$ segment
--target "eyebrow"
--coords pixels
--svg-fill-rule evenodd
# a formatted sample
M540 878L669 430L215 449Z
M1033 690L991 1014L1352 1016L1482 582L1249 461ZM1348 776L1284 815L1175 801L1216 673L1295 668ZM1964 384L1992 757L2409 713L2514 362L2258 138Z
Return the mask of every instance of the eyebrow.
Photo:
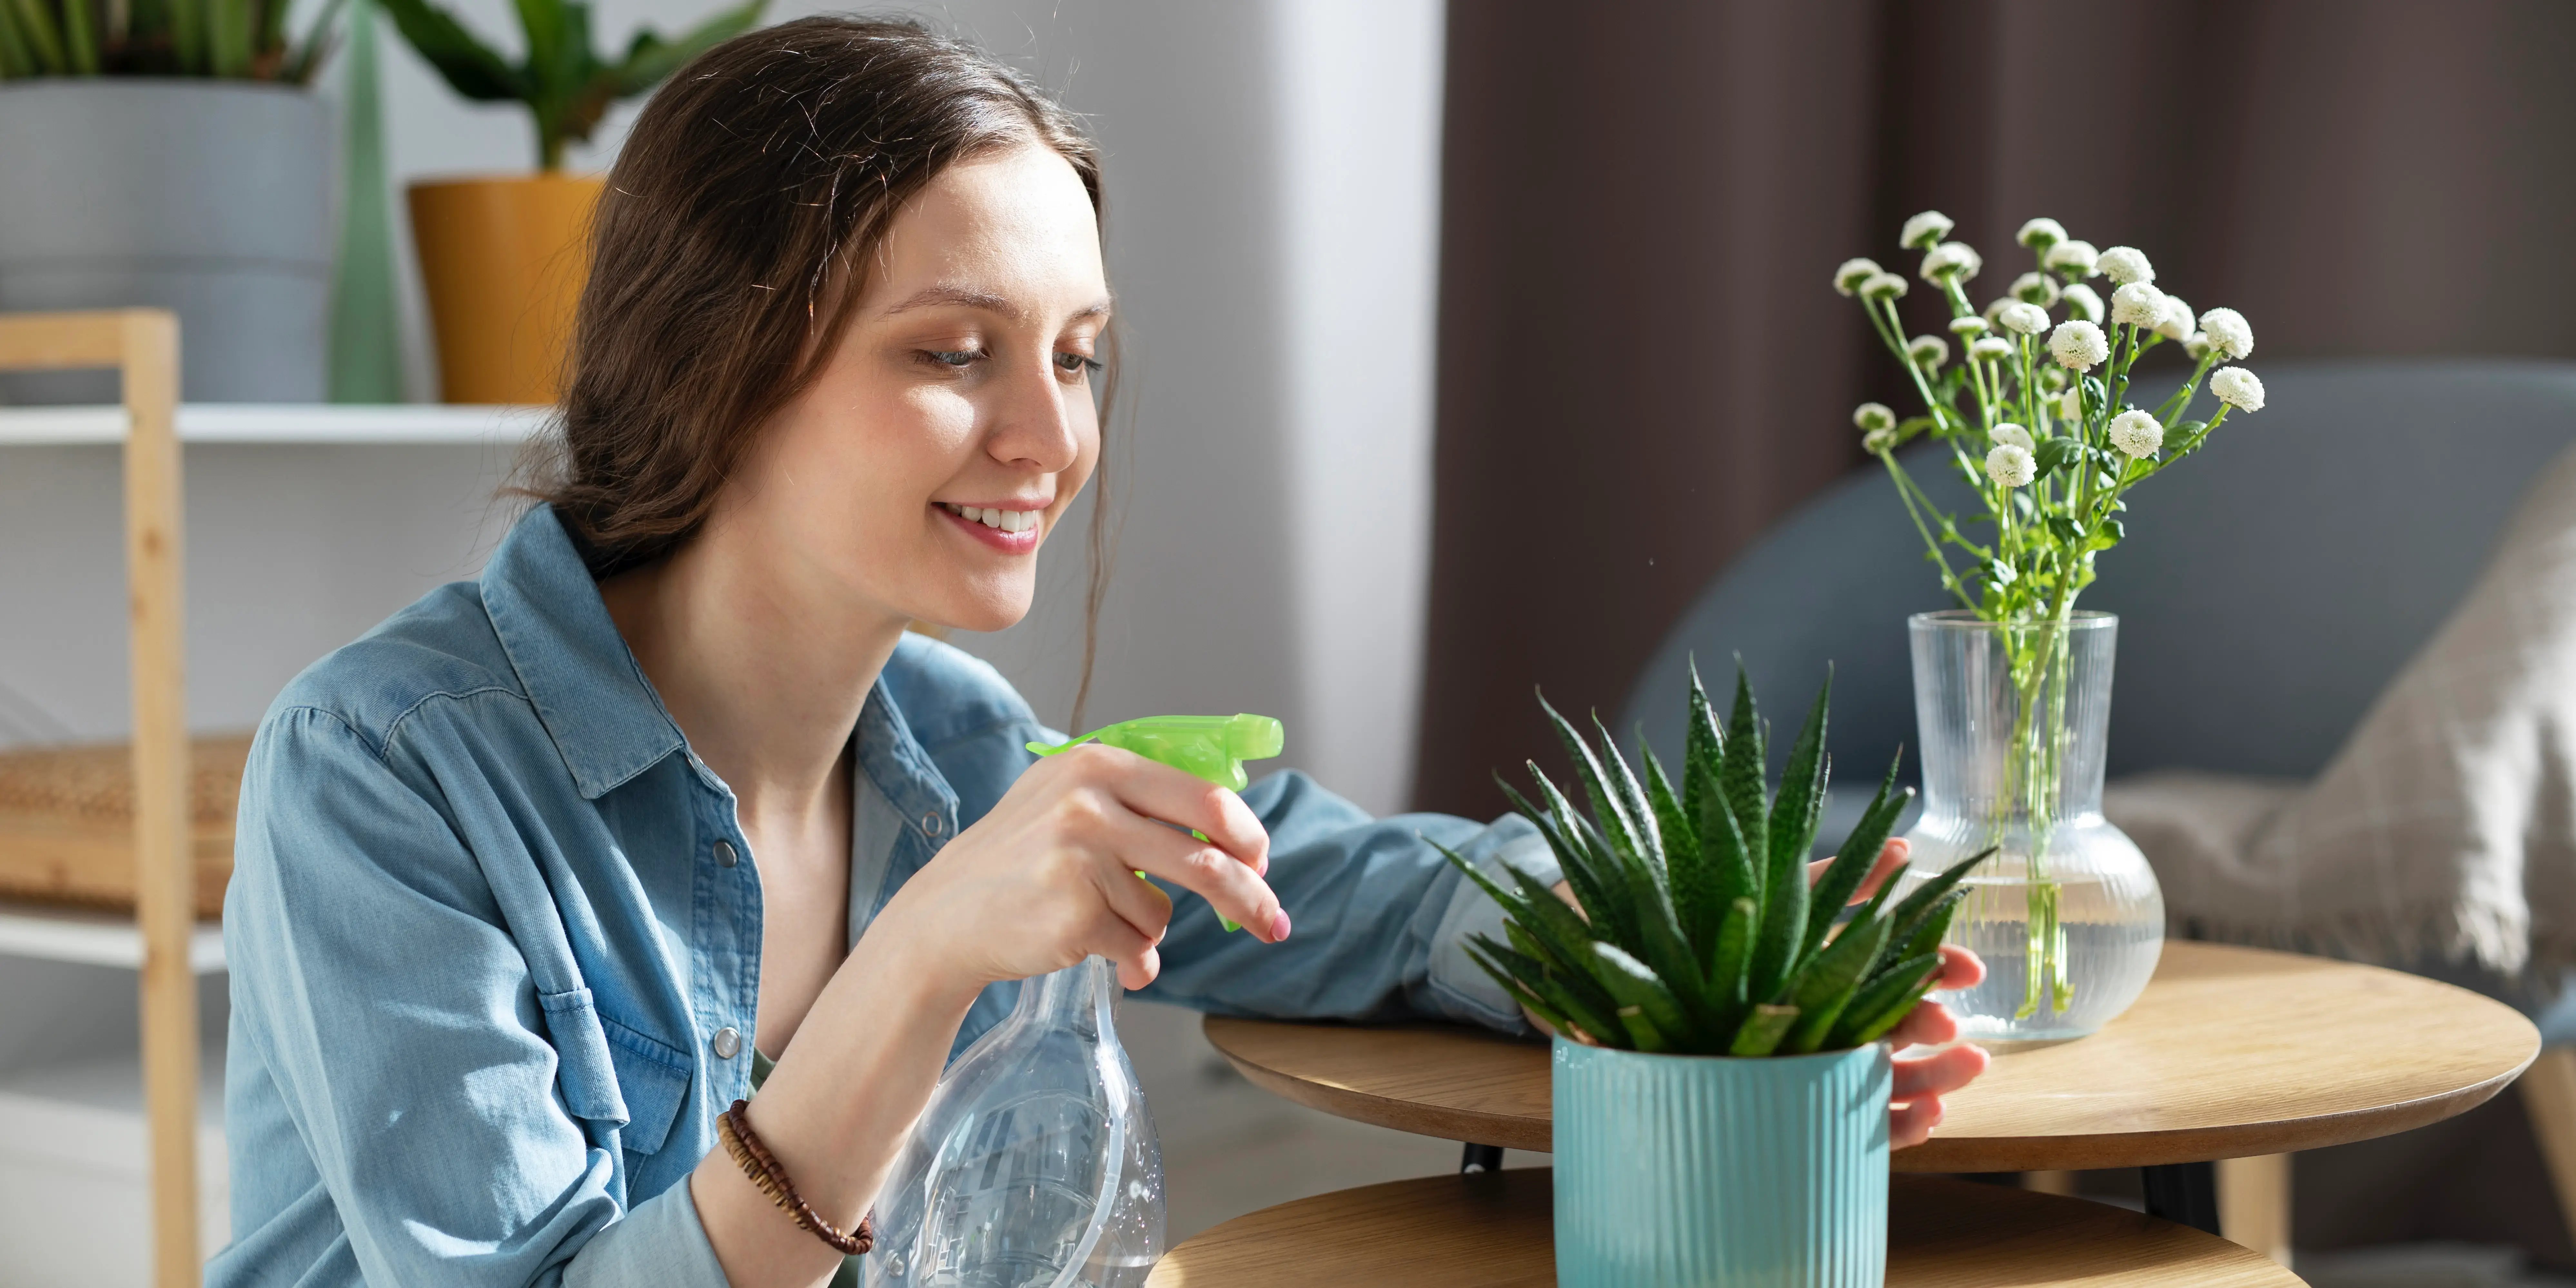
M1022 311L1006 298L996 293L952 285L941 285L927 288L886 310L886 317L917 309L938 306L959 306L1015 317L1022 316ZM1105 315L1110 312L1110 300L1104 299L1074 313L1075 319Z

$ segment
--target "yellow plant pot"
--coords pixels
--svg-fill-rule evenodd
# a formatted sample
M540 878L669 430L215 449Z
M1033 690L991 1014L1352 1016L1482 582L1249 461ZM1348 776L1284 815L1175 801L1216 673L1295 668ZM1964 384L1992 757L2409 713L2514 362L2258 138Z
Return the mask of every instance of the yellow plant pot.
M590 221L604 182L597 177L537 175L416 182L407 190L413 233L435 333L442 395L450 403L550 403L557 400L565 373L575 308L588 271Z

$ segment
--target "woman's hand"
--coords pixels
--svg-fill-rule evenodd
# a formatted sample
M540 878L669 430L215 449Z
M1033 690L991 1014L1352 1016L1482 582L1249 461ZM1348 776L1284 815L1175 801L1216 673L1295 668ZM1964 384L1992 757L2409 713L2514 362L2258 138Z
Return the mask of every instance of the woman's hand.
M1944 1115L1940 1097L1963 1088L1986 1068L1990 1056L1981 1048L1963 1042L1920 1057L1901 1057L1894 1060L1890 1147L1899 1149L1924 1142ZM1958 1025L1942 1003L1927 998L1883 1038L1899 1051L1915 1045L1934 1046L1955 1042ZM1985 971L1981 961L1967 948L1946 944L1940 947L1940 974L1934 989L1968 988L1982 981ZM1902 871L1911 848L1903 838L1892 838L1884 845L1876 865L1849 901L1856 905L1873 896L1882 884ZM1568 882L1552 887L1558 897L1582 912ZM1834 860L1826 859L1809 865L1810 884L1820 879ZM1555 1032L1544 1020L1524 1010L1527 1020L1543 1032Z
M1890 1145L1899 1149L1924 1142L1945 1113L1940 1097L1963 1088L1988 1066L1989 1054L1973 1044L1962 1043L1922 1056L1894 1059ZM1957 1023L1942 1003L1927 998L1883 1038L1899 1051L1915 1045L1941 1046L1957 1039ZM1985 971L1981 961L1967 948L1946 944L1940 947L1941 967L1934 989L1965 989L1982 981ZM1853 897L1854 904L1867 899L1885 882L1902 872L1910 845L1900 837L1888 840L1874 869ZM1821 877L1831 859L1810 865L1810 882Z
M1123 986L1142 989L1159 973L1158 946L1173 911L1170 897L1136 875L1141 870L1203 896L1220 912L1268 943L1286 938L1290 922L1266 881L1268 836L1258 819L1236 793L1125 750L1090 743L1043 759L1026 771L983 819L963 831L901 889L874 924L913 932L913 953L962 987L1045 974L1097 953L1115 963Z

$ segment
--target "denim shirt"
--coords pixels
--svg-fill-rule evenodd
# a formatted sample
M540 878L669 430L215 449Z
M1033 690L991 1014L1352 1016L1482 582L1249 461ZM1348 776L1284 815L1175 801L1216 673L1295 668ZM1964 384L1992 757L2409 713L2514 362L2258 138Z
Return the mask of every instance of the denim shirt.
M225 1093L234 1240L208 1267L211 1285L724 1285L684 1181L715 1141L714 1115L749 1091L762 946L762 887L730 790L693 754L618 634L574 545L548 508L520 520L477 581L446 585L298 676L263 718L244 781L223 924L233 992ZM1462 952L1468 934L1499 934L1499 909L1442 861L1428 837L1496 872L1504 859L1554 880L1555 866L1528 825L1423 815L1374 819L1293 771L1265 777L1243 795L1273 837L1271 880L1296 930L1279 946L1224 932L1205 900L1177 891L1159 979L1142 996L1226 1014L1370 1021L1430 1015L1518 1030L1517 1008ZM849 926L854 939L909 877L993 805L1033 758L1024 743L1053 737L996 671L947 644L907 635L881 673L856 728ZM958 1050L1009 1012L1020 985L988 987L957 1034ZM1008 934L1008 926L959 926L957 934Z

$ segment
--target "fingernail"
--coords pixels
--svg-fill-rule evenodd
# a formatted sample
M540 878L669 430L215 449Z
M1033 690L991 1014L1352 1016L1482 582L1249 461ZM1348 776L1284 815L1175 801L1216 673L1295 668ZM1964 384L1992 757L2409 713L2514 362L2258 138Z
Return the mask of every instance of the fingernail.
M1272 924L1270 938L1273 943L1281 941L1289 936L1291 928L1290 916L1283 910L1277 913Z

